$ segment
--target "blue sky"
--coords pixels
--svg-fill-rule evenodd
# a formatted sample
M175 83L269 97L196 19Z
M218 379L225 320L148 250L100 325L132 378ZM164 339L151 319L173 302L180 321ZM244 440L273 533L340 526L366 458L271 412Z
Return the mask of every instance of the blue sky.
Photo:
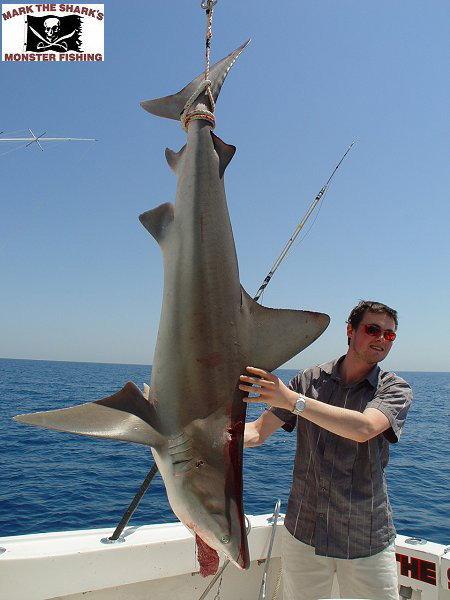
M335 0L274 2L219 0L214 10L212 62L223 57L249 37L253 40L230 72L216 106L217 135L238 149L226 173L225 182L243 286L253 295L349 143L356 143L335 177L312 229L301 243L295 245L267 288L262 302L267 306L316 310L331 314L331 325L321 338L286 366L302 368L346 352L345 320L351 308L361 297L385 302L399 311L399 334L385 367L397 370L449 371L449 288L448 47L448 3L433 0L365 1ZM186 137L178 123L146 114L138 102L178 91L204 68L205 15L198 0L153 0L149 2L105 2L105 63L0 63L1 130L23 132L28 128L54 136L96 137L99 142L47 145L44 153L35 146L16 150L0 144L1 195L0 242L0 353L1 357L151 364L159 320L163 277L160 249L137 220L139 213L175 198L176 179L165 163L164 148L180 149Z

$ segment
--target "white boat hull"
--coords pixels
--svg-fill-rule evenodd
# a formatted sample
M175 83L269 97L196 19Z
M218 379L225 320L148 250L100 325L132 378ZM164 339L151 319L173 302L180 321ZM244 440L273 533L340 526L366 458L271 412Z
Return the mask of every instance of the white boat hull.
M0 598L7 600L152 600L198 600L212 579L200 577L194 538L181 523L126 528L122 541L111 544L103 542L112 534L112 529L101 529L16 536L0 538L0 545L4 550L0 557ZM401 585L412 588L412 600L450 600L450 553L445 553L445 546L429 542L419 545L409 544L404 536L397 536L397 551ZM250 517L251 527L249 543L252 562L249 571L241 571L230 564L224 571L220 592L221 600L245 600L258 598L271 536L270 515ZM277 528L267 580L267 599L271 599L279 581L281 541L281 519ZM220 578L207 597L212 600L216 594ZM275 598L282 600L280 588ZM338 589L335 584L334 593L338 598Z

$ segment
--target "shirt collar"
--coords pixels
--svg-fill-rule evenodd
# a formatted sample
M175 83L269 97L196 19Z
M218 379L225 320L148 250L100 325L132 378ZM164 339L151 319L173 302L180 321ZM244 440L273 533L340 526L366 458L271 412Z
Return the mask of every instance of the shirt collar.
M345 357L344 355L328 363L321 365L321 369L328 374L334 379L342 383L342 380L339 369L341 364ZM373 387L375 388L378 386L379 376L381 370L377 363L369 372L364 379Z

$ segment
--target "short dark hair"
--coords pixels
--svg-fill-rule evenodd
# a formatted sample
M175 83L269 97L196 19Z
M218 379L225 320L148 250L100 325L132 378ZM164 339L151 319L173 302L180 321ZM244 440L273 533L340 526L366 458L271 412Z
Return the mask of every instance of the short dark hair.
M394 320L396 330L398 326L398 320L397 311L382 303L376 302L374 301L360 300L358 304L352 309L348 318L347 323L351 325L353 329L357 329L366 312L380 313L384 313L390 316Z

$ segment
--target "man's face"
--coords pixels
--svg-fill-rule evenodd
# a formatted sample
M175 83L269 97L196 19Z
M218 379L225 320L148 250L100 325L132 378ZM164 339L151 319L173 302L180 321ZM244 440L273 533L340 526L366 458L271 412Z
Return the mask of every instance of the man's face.
M388 354L394 342L384 339L383 332L388 329L395 331L395 323L394 319L385 313L375 313L366 311L361 322L356 330L352 328L349 323L347 327L347 334L350 339L350 351L355 354L358 359L369 364L375 364L383 360ZM365 325L377 325L381 330L380 334L376 336L368 335L365 331Z

